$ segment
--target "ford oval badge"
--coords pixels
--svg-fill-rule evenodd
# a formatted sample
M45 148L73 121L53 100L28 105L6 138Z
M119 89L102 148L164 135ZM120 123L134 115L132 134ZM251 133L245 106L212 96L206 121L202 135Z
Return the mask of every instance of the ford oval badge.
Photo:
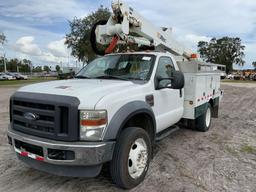
M28 120L32 121L36 121L34 120L38 119L38 115L35 114L30 112L27 112L23 114L23 117Z

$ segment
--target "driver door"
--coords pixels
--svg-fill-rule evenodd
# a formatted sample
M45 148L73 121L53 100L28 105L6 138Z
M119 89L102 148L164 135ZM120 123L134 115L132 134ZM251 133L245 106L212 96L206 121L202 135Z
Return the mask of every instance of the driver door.
M157 128L157 132L159 132L165 129L178 122L182 116L183 112L183 98L180 93L180 90L176 90L171 88L158 88L160 83L160 87L163 87L171 84L171 80L163 80L159 82L157 77L166 78L170 78L173 70L176 70L175 66L171 58L170 57L166 57L164 56L159 58L157 69L155 76L155 81L154 100L155 104L154 105L153 110L156 116Z

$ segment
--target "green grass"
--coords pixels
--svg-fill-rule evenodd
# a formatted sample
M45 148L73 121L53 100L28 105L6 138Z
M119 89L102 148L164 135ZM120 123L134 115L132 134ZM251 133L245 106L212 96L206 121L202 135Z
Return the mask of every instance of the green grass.
M221 82L228 83L256 83L256 81L246 80L233 80L223 79L225 80L221 80Z
M0 87L4 86L8 86L23 85L36 83L49 81L53 80L57 80L57 78L49 77L34 77L32 78L31 78L27 80L8 80L0 81Z
M256 154L256 148L252 146L245 144L247 145L241 146L243 147L239 150L242 152L252 154Z

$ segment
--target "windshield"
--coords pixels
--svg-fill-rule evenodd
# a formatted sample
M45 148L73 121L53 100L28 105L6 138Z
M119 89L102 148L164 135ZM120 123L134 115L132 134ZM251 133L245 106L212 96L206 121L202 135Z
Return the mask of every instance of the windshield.
M77 74L76 78L88 78L109 79L132 80L149 80L153 66L154 65L155 57L154 55L138 54L126 54L124 55L112 55L106 56L96 59L86 66Z

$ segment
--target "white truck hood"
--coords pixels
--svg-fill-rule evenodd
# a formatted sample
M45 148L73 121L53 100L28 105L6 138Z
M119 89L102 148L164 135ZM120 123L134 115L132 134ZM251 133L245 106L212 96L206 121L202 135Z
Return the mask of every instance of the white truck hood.
M50 94L59 95L72 96L76 97L80 100L80 104L79 108L94 109L98 101L106 95L111 93L120 91L124 89L128 89L130 87L139 86L129 81L113 80L108 80L86 79L75 79L73 80L68 80L54 81L34 84L23 87L18 90L20 92L28 92L35 93Z

